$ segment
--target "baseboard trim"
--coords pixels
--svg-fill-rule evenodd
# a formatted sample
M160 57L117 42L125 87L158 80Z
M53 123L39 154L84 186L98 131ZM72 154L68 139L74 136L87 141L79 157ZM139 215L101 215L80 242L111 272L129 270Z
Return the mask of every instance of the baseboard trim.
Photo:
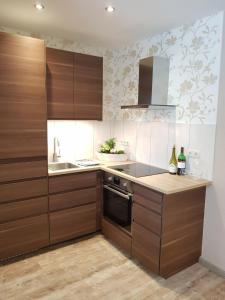
M207 268L211 271L225 278L225 271L211 263L204 259L205 258L200 257L199 262L199 263Z

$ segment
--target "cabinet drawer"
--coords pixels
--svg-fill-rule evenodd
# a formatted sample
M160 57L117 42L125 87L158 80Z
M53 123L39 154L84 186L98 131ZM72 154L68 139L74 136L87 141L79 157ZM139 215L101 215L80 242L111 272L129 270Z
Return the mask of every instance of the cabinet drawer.
M22 199L30 198L47 195L48 193L47 177L43 179L29 180L27 181L11 183L3 184L0 185L0 203L3 203L17 200Z
M41 197L39 198L31 199L27 200L9 203L3 204L0 205L0 223L4 223L23 218L39 215L43 214L48 212L48 197Z
M159 235L161 235L161 216L139 205L135 203L133 205L133 218L134 222L139 224L146 228L147 229Z
M61 211L52 213L50 215L50 242L53 243L64 241L77 237L90 233L96 232L96 204L94 203Z
M103 218L102 221L102 231L105 237L111 241L116 245L122 249L124 251L130 256L131 256L131 245L132 241L131 240L131 236L130 236L111 223L111 222Z
M14 131L8 130L0 130L0 138L1 142L0 153L0 159L18 158L27 157L40 157L44 156L47 157L47 135L46 131L37 130L39 131L31 130L12 130Z
M0 224L0 239L1 243L0 252L0 260L1 260L21 254L30 252L41 248L49 244L49 235L48 218L47 214L45 214L40 216L28 218L6 223L4 224Z
M97 179L96 172L82 172L84 173L75 174L61 175L57 176L53 176L49 178L49 193L56 193L66 191L70 191L84 188L93 187L97 185Z
M152 271L158 273L159 271L159 266L160 244L160 238L156 235L138 224L134 222L133 221L132 228L132 257L136 258L138 260L146 267Z
M27 179L32 178L43 177L47 176L47 160L39 160L41 161L36 161L18 162L14 162L10 163L0 164L0 183L10 181Z
M142 206L159 214L161 214L162 210L162 208L161 203L153 201L149 198L145 198L141 195L137 194L134 194L134 202L141 205Z
M49 203L50 211L54 211L73 207L79 206L90 203L96 202L96 188L88 188L90 189L85 189L74 191L62 193L54 195L49 196Z
M134 184L134 194L139 194L137 195L141 196L147 200L149 200L155 202L159 204L162 204L163 195L160 193L154 191L150 189L137 184ZM146 205L148 205L147 202L148 201L145 201Z

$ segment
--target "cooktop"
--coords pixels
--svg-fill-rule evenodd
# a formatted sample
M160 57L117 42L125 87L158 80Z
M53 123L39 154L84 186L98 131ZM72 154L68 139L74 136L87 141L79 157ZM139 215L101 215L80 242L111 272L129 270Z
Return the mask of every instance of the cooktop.
M147 165L142 163L132 163L130 164L118 165L111 167L110 168L115 170L126 174L135 177L141 177L154 175L158 174L167 173L168 171L164 169L159 168L154 166Z

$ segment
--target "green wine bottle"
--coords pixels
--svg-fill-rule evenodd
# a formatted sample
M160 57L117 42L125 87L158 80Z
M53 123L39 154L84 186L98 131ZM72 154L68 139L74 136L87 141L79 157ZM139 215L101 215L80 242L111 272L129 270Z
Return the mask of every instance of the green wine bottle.
M185 175L186 163L186 158L184 154L184 147L181 147L181 151L178 157L178 163L177 174L180 175Z
M169 163L169 173L173 175L176 175L177 173L177 165L176 150L175 146L174 144L171 157Z

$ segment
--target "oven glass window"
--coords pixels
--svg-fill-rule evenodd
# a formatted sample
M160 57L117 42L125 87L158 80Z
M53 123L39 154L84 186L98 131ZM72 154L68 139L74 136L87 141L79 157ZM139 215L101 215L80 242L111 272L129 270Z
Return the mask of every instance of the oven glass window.
M104 189L104 200L103 209L104 215L121 226L126 227L131 225L131 198L127 199L115 193L108 190Z

